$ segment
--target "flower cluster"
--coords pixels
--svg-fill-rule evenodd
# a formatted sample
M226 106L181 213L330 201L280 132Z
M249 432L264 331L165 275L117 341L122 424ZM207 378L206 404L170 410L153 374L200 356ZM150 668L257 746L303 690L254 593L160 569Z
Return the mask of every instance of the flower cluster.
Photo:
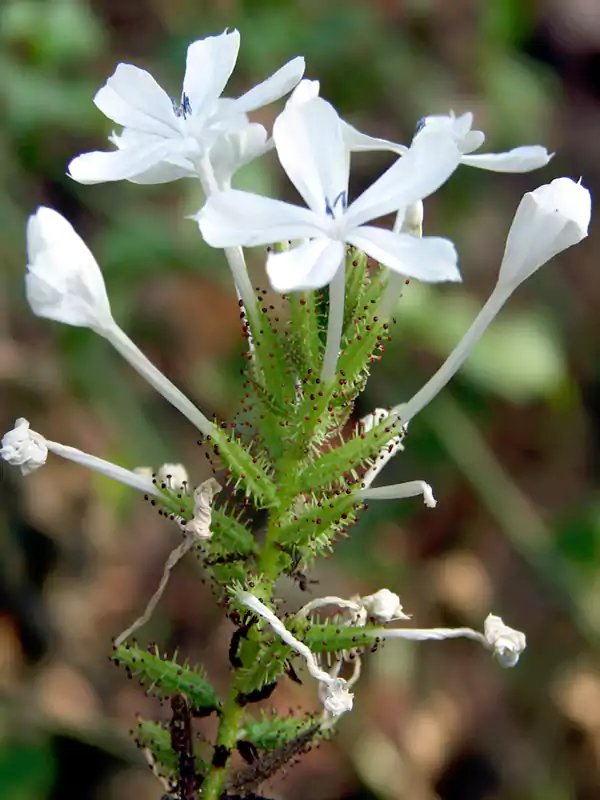
M284 573L307 589L305 569L359 518L369 501L421 496L429 509L437 505L431 487L423 480L378 487L371 486L390 459L404 449L409 423L451 379L513 291L549 259L586 237L591 213L590 194L580 183L564 176L525 194L514 216L494 289L472 326L439 370L412 398L372 412L356 424L353 435L340 442L340 434L367 379L370 364L382 356L393 325L396 302L406 278L429 282L460 282L457 250L449 239L423 234L424 203L462 164L490 171L524 172L546 166L552 157L541 145L518 147L505 153L474 154L485 141L471 114L428 116L419 122L411 143L403 145L356 131L320 93L318 81L303 79L304 60L298 56L236 100L222 96L237 59L241 36L228 31L189 45L181 98L174 101L146 71L121 63L93 99L98 109L122 128L110 136L111 150L81 154L69 163L69 176L82 184L127 180L138 184L161 183L187 177L199 181L205 195L202 207L193 218L207 244L224 251L238 296L248 348L243 421L231 427L208 418L136 346L113 318L100 267L84 242L59 212L42 206L28 221L26 295L35 315L96 331L200 432L203 442L223 467L225 489L213 478L194 488L181 464L166 464L157 471L125 468L45 438L20 417L2 440L0 457L28 475L44 465L51 452L140 490L178 524L182 541L169 557L161 585L142 616L117 639L117 657L127 663L127 636L148 620L177 561L193 547L198 550L218 596L237 627L229 654L235 673L228 701L222 703L205 679L180 667L174 672L131 658L166 693L180 690L220 716L214 762L193 767L192 782L208 800L251 791L277 762L280 766L317 740L351 704L364 650L383 639L430 640L465 637L480 643L504 666L514 667L525 647L525 636L489 613L482 632L470 629L387 627L408 620L397 595L386 588L367 596L316 598L284 619L277 614L274 583ZM318 685L324 712L319 722L292 729L273 719L285 751L253 766L252 777L227 778L225 766L243 731L252 744L245 706L269 695L284 672L294 678L292 660L299 654ZM237 169L272 149L305 206L231 188ZM272 290L284 294L288 314L284 322L273 321L249 279L243 248L267 246L265 268ZM352 152L386 149L395 161L356 199L349 196ZM260 542L234 507L239 498L267 511L268 523ZM290 94L270 133L247 114ZM319 623L313 614L327 605L338 609L332 619ZM174 771L169 787L184 779ZM392 214L393 224L373 223ZM156 740L147 748L164 754Z

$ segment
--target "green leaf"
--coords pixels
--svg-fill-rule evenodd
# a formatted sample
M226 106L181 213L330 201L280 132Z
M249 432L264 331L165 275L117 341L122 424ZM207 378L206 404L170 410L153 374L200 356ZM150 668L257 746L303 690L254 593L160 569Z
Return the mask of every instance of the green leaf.
M205 711L221 710L222 704L215 691L206 679L202 667L191 668L186 664L180 664L173 658L161 657L155 648L144 649L136 645L121 644L114 652L113 659L117 664L124 666L128 674L140 678L148 687L148 691L166 696L178 693L185 694L194 708Z

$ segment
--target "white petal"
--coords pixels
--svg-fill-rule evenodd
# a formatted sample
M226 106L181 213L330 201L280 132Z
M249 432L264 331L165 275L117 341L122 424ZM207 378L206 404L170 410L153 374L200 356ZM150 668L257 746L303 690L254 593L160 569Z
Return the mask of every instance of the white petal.
M419 239L407 234L397 234L385 229L368 226L362 226L351 233L346 240L397 273L426 282L462 281L457 264L457 254L453 244L448 240L437 237L426 237Z
M463 155L460 163L492 171L518 173L531 171L542 167L549 163L553 156L543 146L522 146L503 153L490 153L474 155Z
M262 125L255 123L246 125L241 131L221 135L210 150L209 157L219 186L227 186L233 175L238 169L266 152L268 148L266 130Z
M425 136L418 136L407 152L361 195L348 209L346 218L349 225L358 225L409 205L425 198L434 192L449 178L460 162L460 153L451 136L446 133L432 134Z
M286 109L290 106L303 103L313 99L319 96L320 88L320 82L317 80L303 79L298 84L291 94L286 103Z
M341 121L334 108L320 97L310 101L286 108L275 121L273 135L279 159L289 177L310 208L317 213L325 215L327 203L335 211L343 212L346 206L349 175L349 151L343 140Z
M469 153L482 145L486 136L480 131L472 131L473 115L470 111L457 118L452 112L448 115L434 115L423 118L419 124L415 139L435 133L445 132L453 137L461 153Z
M236 110L246 113L265 106L287 94L300 82L305 69L305 61L303 57L296 57L288 62L271 76L257 85L234 101Z
M222 93L236 64L240 43L240 36L237 30L209 37L191 43L187 50L186 70L183 85L183 92L189 99L193 116L202 116Z
M91 252L67 220L53 209L41 207L28 220L27 228L28 260L26 280L26 293L29 304L36 315L76 326L92 327L99 330L113 325L108 298L101 272Z
M351 152L374 151L390 151L399 154L404 154L408 151L408 147L380 138L370 136L361 132L347 122L342 121L342 127L344 140Z
M95 96L94 103L108 118L121 125L165 137L171 137L179 134L178 121L173 108L172 100L148 72L129 64L120 63L113 74Z
M289 250L278 253L270 253L266 265L266 270L273 288L279 292L298 291L308 289L320 288L330 283L340 266L344 257L345 249L343 243L323 237L319 237L309 242Z
M149 180L143 180L144 175L155 168L171 155L177 155L178 150L176 142L170 139L160 139L156 143L140 147L130 146L112 151L96 151L82 154L71 161L68 168L68 174L77 182L88 185L121 180L138 180L145 183L154 182ZM172 171L180 177L181 168L176 168ZM164 182L164 178L155 182ZM171 180L176 178L167 178Z
M229 190L212 195L196 217L202 234L207 243L213 247L254 246L321 235L320 218L307 209L263 196L236 190Z
M197 177L197 171L193 163L182 155L177 155L170 153L167 160L158 163L133 177L127 179L132 182L138 184L159 184L173 181L186 177ZM130 128L124 128L120 134L113 132L108 139L120 149L132 148L139 149L145 149L152 145L163 141L162 137L137 131ZM174 151L178 148L174 146Z

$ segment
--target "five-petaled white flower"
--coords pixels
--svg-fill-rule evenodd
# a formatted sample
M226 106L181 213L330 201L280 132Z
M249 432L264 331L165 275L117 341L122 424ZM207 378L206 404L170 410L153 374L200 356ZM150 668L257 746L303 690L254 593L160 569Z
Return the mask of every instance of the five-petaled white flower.
M391 212L404 208L434 192L452 173L460 161L460 154L451 137L444 133L421 138L361 196L348 206L349 149L345 141L342 122L332 106L318 97L303 103L289 105L274 123L274 140L280 162L309 208L241 191L231 190L213 194L196 217L206 242L215 247L264 245L284 240L309 240L287 251L269 254L267 272L274 288L282 292L322 287L331 282L344 261L346 243L352 244L391 269L407 276L430 282L460 280L455 249L450 241L435 237L416 238L364 224Z
M427 134L445 132L452 136L461 154L461 163L482 169L499 172L527 172L545 166L553 156L545 147L539 145L521 146L502 153L471 154L484 143L485 136L482 131L472 130L473 115L470 111L456 118L452 111L447 115L433 115L424 117L419 121L414 138ZM342 121L344 140L351 151L373 151L382 150L405 154L408 150L407 146L381 138L370 136L359 131L347 122ZM291 94L285 106L304 103L319 96L319 81L303 79Z
M419 121L415 135L414 140L429 135L443 131L452 135L461 153L461 163L466 165L497 172L508 172L515 173L531 171L545 166L553 156L545 147L538 145L521 146L502 153L471 154L483 144L485 137L483 131L471 130L473 122L473 115L470 111L456 118L452 111L447 115L435 115L424 117Z
M304 71L304 58L293 58L270 77L235 100L221 97L237 60L240 38L238 30L194 41L188 48L186 68L180 105L173 101L148 72L129 64L120 63L113 74L95 96L94 103L106 116L124 128L120 135L114 134L110 139L118 148L112 151L84 153L69 164L69 175L80 183L89 184L126 179L141 183L161 183L188 176L203 177L202 159L225 137L225 151L215 152L215 163L210 166L227 183L235 169L267 149L266 134L262 126L248 122L247 114L287 94L300 80Z

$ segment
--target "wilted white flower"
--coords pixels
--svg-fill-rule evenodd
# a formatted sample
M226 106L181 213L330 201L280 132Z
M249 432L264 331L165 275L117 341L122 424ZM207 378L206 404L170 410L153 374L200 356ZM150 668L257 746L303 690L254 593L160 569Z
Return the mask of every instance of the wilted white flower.
M338 717L345 713L353 709L353 695L349 690L348 682L342 678L337 677L332 679L330 683L321 682L319 685L319 696L324 706L325 711L333 717Z
M212 532L210 529L212 514L212 503L214 497L222 488L216 479L209 478L197 487L194 492L194 517L184 525L184 532L192 535L196 539L207 540L212 537Z
M29 422L23 418L18 418L15 423L15 427L4 435L1 441L0 457L13 466L19 466L23 475L28 475L46 463L48 452L45 440L36 433L31 431Z
M559 253L578 243L587 236L591 215L591 195L585 187L569 178L562 177L525 194L517 210L509 232L498 280L498 286L510 293L541 266Z
M95 96L94 103L107 117L123 127L122 133L111 137L118 148L110 152L90 152L76 158L69 164L69 174L78 182L88 184L126 179L142 183L161 183L188 176L205 177L206 165L203 161L222 136L247 134L247 113L270 103L288 93L300 80L304 71L304 58L294 58L269 78L236 99L222 98L222 94L236 64L240 43L240 36L237 30L193 42L188 48L181 103L176 104L148 72L129 64L119 64L113 74ZM255 146L262 135L253 133L250 151L257 152ZM226 171L229 177L238 165L230 160ZM233 149L246 150L246 145L241 140L232 145Z
M388 622L400 619L409 619L409 616L404 613L403 608L398 595L385 588L383 588L375 593L367 596L360 597L359 601L367 611L368 616L380 622Z
M106 460L95 457L75 448L50 441L37 432L31 430L29 422L23 418L18 418L15 424L15 428L4 435L0 452L0 457L12 465L20 467L23 474L27 475L45 464L49 452L74 462L145 493L161 497L161 493L153 483L151 477L135 471L125 469Z
M114 325L102 273L90 250L64 217L51 208L41 207L27 221L27 249L28 259L26 279L26 291L28 302L36 315L75 326L89 327L101 333Z
M484 623L484 635L487 643L492 650L500 664L505 667L512 667L516 665L522 652L523 652L526 646L526 636L521 632L507 626L499 616L489 614Z
M308 671L319 683L319 696L324 704L325 711L332 716L338 716L344 712L352 709L352 695L348 690L348 684L345 680L338 677L333 677L320 667L314 654L307 645L300 641L287 629L282 621L261 601L249 592L241 591L236 594L236 600L267 621L278 636L287 644L298 652L305 660Z

